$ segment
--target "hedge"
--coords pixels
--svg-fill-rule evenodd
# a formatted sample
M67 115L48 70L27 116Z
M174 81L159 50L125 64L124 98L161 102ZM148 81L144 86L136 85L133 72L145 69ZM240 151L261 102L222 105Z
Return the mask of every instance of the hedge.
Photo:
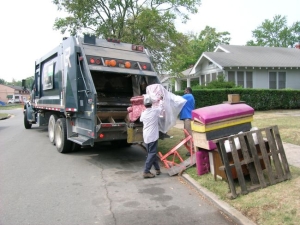
M193 93L196 103L196 108L201 108L207 106L213 105L220 104L228 100L228 94L240 94L240 100L245 102L245 103L253 108L258 111L270 110L279 109L300 109L300 90L292 90L284 89L280 90L268 89L255 89L232 88L228 89L194 89ZM178 95L184 95L183 91L176 91L175 94Z

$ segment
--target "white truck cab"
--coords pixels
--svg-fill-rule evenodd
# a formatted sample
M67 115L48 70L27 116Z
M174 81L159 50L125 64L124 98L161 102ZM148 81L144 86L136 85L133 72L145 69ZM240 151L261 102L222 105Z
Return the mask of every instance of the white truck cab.
M7 103L9 104L18 103L22 103L23 102L23 98L22 95L14 94L11 99L9 99Z

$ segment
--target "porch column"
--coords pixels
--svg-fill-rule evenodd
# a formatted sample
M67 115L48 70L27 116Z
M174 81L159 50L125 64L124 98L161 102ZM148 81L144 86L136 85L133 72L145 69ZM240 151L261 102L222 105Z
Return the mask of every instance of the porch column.
M201 75L199 78L199 85L201 85Z
M187 78L187 87L191 87L190 84L191 86L191 82L190 78Z
M175 91L177 91L181 90L181 80L177 80L176 78L175 83Z

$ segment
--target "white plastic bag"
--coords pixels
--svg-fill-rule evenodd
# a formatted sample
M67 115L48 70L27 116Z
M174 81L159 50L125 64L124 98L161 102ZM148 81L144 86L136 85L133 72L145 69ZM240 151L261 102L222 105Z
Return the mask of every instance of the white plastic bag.
M152 103L152 107L161 107L162 113L161 111L159 122L159 131L166 133L171 128L176 125L177 118L186 101L183 97L179 96L167 91L161 84L154 84L147 86L146 91L146 93L151 97Z

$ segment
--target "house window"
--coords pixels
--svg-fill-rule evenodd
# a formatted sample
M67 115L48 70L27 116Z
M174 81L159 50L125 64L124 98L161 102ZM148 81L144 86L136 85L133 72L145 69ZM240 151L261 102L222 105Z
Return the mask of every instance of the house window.
M235 72L233 71L228 71L228 81L230 82L234 82L235 84Z
M214 64L212 62L208 62L209 67L210 66Z
M269 72L269 89L276 89L277 87L276 82L277 84L277 76L276 72Z
M238 71L237 74L237 85L240 86L244 87L244 72L242 71Z
M278 72L278 89L285 89L286 87L286 72Z
M251 72L246 72L246 88L253 88L253 73Z
M205 85L205 75L201 75L201 85Z
M212 73L212 81L216 80L216 73Z
M206 83L209 83L211 81L210 78L210 74L206 74Z

